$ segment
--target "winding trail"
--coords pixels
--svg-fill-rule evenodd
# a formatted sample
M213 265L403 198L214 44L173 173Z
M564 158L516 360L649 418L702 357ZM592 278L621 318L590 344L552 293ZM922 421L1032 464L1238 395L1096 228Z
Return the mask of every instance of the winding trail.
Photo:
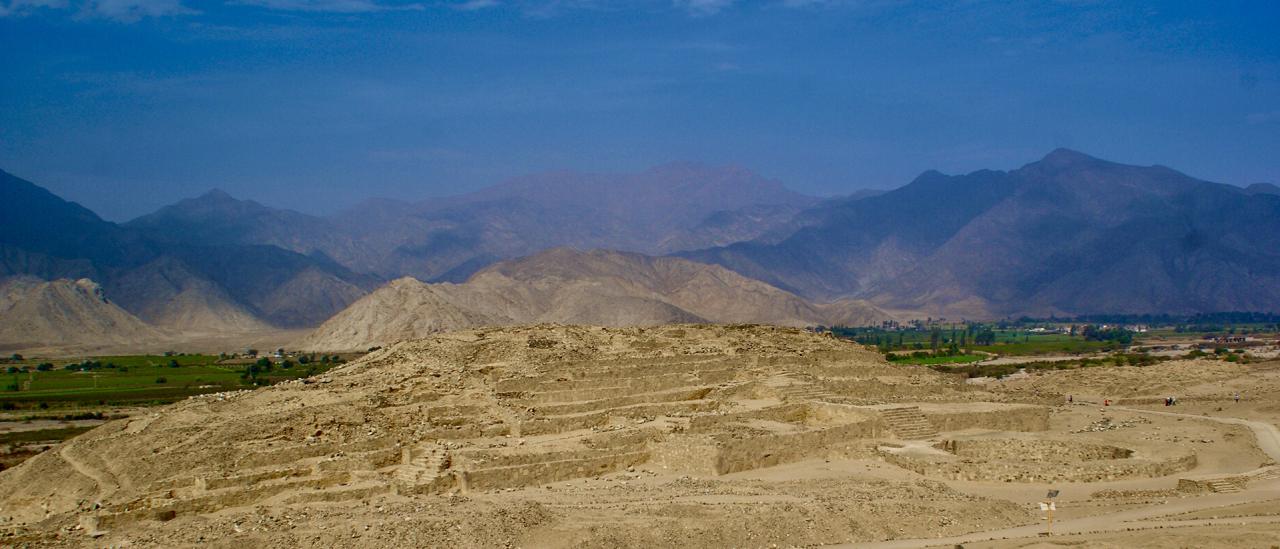
M111 474L93 467L73 454L73 446L68 444L63 446L59 451L59 456L70 465L75 471L92 480L98 485L99 492L98 498L105 498L119 490L120 485Z
M1280 517L1253 517L1249 519L1232 519L1187 521L1151 520L1167 516L1211 508L1280 498L1280 481L1273 480L1237 493L1220 493L1135 509L1073 519L1054 521L1054 533L1058 535L1113 532L1213 524L1239 524L1243 522L1280 522ZM956 545L1006 539L1039 538L1045 527L1040 523L1025 526L978 532L943 538L904 539L879 542L833 545L828 547L852 547L873 549L899 549L941 546L951 547ZM1207 416L1112 406L1112 409L1142 414L1169 416L1246 426L1254 432L1259 448L1275 462L1280 463L1280 430L1270 423L1236 418ZM1254 473L1274 466L1257 469Z

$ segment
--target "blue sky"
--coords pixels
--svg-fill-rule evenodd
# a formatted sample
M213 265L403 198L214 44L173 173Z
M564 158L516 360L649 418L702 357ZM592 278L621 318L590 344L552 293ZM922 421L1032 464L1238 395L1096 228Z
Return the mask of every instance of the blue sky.
M547 170L632 171L675 160L741 165L810 194L829 195L900 186L927 168L950 172L1017 167L1061 145L1122 162L1168 165L1205 179L1239 184L1280 178L1280 2L1027 2L846 0L508 1L274 0L0 0L0 166L119 221L214 187L266 203L321 214L369 196L417 199L479 188L514 175Z

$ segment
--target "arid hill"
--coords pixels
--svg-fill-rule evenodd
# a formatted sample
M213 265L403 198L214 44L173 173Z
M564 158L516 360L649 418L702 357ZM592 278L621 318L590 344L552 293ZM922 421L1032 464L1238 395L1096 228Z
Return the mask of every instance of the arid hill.
M89 346L149 343L161 339L162 333L106 299L100 286L89 279L44 281L30 277L15 277L0 282L0 345L14 349L48 346Z
M187 334L214 333L241 333L269 329L267 325L244 306L232 299L222 287L191 272L182 262L167 257L163 257L119 275L110 291L111 297L127 302L140 318L151 324Z
M916 367L894 367L856 345L797 330L755 326L673 326L621 329L541 326L457 332L393 346L315 378L255 390L195 397L161 410L107 424L0 474L0 531L11 533L4 543L49 543L56 537L100 545L173 546L237 540L247 546L631 546L669 545L677 540L697 546L743 546L753 538L809 544L959 532L1032 520L1028 512L1009 502L964 494L937 482L857 477L787 481L731 480L720 476L828 456L874 456L876 436L920 436L930 428L899 420L896 410L907 410L915 422L928 422L920 409L876 406L918 395L972 397L956 379ZM1047 411L1037 406L975 404L972 410L931 416L963 426L978 418L991 418L1008 428L1042 429ZM945 522L916 520L920 514L955 517Z
M637 326L687 322L735 323L762 323L787 326L834 325L863 325L887 319L887 315L864 302L848 300L830 304L814 304L779 289L719 267L680 259L601 250L584 252L561 248L487 267L462 284L428 284L409 278L399 279L366 296L329 320L295 346L313 350L360 349L462 328L544 322L614 326Z
M256 389L203 395L102 425L0 473L0 539L5 546L254 547L804 547L850 544L875 547L1036 546L1047 526L1037 508L1048 490L1060 490L1054 538L1085 547L1112 536L1146 532L1158 541L1138 546L1269 547L1278 539L1275 498L1280 486L1280 434L1275 428L1280 376L1276 361L1242 364L1203 357L1141 368L1103 366L1025 373L1003 379L968 379L921 366L887 362L875 351L823 334L770 326L701 324L621 328L545 325L466 330L398 343L314 377ZM1180 398L1175 408L1158 404L1170 393Z

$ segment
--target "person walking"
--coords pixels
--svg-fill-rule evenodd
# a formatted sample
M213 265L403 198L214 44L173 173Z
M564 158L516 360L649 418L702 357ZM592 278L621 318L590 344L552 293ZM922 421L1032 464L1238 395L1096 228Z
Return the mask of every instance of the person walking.
M1234 400L1236 404L1238 404L1240 400L1240 395L1237 391L1234 395Z

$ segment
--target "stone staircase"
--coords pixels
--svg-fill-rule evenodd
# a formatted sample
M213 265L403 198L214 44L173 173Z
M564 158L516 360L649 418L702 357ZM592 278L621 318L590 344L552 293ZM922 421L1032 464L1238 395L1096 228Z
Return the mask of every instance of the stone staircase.
M1274 480L1275 479L1280 479L1280 466L1273 466L1275 467L1270 467L1257 472L1249 477L1250 482Z
M445 449L436 445L424 445L415 448L409 453L412 457L408 464L403 464L395 471L394 478L399 481L414 484L427 484L437 479L450 463L450 457Z
M1232 493L1242 491L1242 488L1235 482L1225 479L1211 479L1205 481L1205 485L1213 492L1218 493Z
M786 384L775 386L775 391L783 401L797 401L816 400L830 402L840 401L841 397L827 390L821 386L790 375L784 375L777 379L783 380Z
M890 408L879 410L880 414L896 437L905 440L915 440L932 438L938 434L937 430L917 406L904 406L902 407Z

